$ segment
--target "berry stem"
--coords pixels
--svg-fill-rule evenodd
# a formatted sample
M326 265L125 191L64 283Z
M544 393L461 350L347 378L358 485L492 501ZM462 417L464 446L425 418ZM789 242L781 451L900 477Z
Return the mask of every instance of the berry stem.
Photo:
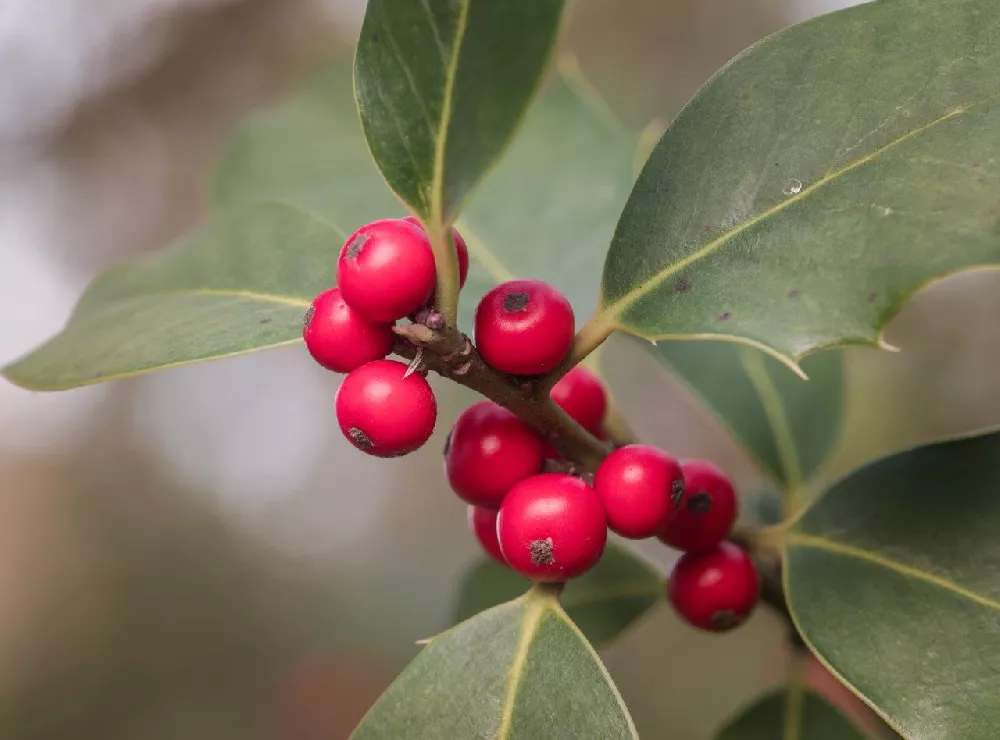
M604 421L604 429L609 439L616 448L635 443L635 436L628 424L624 415L612 395L607 393L608 405Z
M502 374L486 364L468 338L450 324L435 331L424 324L415 323L393 327L398 337L393 349L394 354L412 360L421 348L424 367L477 392L511 411L541 433L559 452L589 471L593 472L608 453L608 447L586 431L553 402L540 382Z
M450 327L456 326L460 285L458 259L453 240L451 227L440 219L435 219L426 228L434 256L436 272L435 307L443 317L446 325Z
M600 346L614 331L614 325L604 313L596 312L587 321L576 334L566 356L558 367L538 380L538 386L547 394L562 377Z

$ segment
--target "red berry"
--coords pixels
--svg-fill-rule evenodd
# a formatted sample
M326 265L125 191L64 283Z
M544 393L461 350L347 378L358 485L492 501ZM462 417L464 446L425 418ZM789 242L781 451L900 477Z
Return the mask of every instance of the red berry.
M741 624L755 608L759 594L759 578L752 560L746 552L732 543L724 542L711 551L699 554L685 553L676 563L668 581L668 596L677 612L690 624L704 630L719 632L727 631Z
M565 412L585 429L595 435L601 433L607 406L607 396L603 385L596 375L583 366L577 365L558 381L550 393L551 397Z
M498 510L490 509L469 504L467 513L469 524L484 551L497 562L503 565L507 565L500 547L497 532L497 522Z
M434 259L429 242L421 229L402 219L388 219L373 222L362 227L347 240L341 251L337 267L337 281L344 298L351 307L371 321L392 322L414 312L426 302L434 288L436 276Z
M538 375L554 369L565 356L573 339L574 329L574 315L568 300L552 286L537 280L513 280L495 287L484 296L477 309L475 317L475 336L480 353L489 365L504 373L526 376Z
M523 480L510 490L501 505L497 527L498 536L502 552L509 565L520 574L538 581L562 581L582 575L599 561L605 546L607 534L605 514L599 498L592 488L578 478L562 474L540 474Z
M543 463L542 440L534 430L510 411L490 401L480 401L467 409L458 417L450 435L445 454L446 475L451 486L460 497L473 504L496 509L509 490L518 482L541 471Z
M671 496L682 494L684 482L680 463L661 450L652 446L635 444L619 448L606 457L599 466L595 476L594 488L602 500L610 529L625 537L639 539L655 536L663 529L671 510Z
M464 239L456 229L452 227L451 231L456 249L459 274L460 288L464 287L467 279L469 268L469 257L467 244ZM423 226L416 217L411 216L404 219L406 221L416 225L423 230Z
M437 412L436 402L432 390L424 377L417 373L404 377L408 365L394 360L378 360L363 365L349 373L338 390L335 403L338 422L342 431L355 447L376 457L394 457L404 455L418 448L426 442L434 429Z
M374 323L363 318L345 302L339 289L335 287L318 295L306 312L303 323L303 337L310 355L323 367L336 372L348 372L368 362L384 358L392 347L394 335L390 324Z
M666 523L657 536L667 545L688 552L703 552L711 550L728 536L737 517L737 501L732 483L723 471L716 465L706 460L687 460L681 462L684 480L684 491L671 499L671 510Z

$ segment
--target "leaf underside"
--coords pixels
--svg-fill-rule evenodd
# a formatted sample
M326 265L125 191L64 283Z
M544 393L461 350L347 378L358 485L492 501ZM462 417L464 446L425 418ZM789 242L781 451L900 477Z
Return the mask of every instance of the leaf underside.
M527 739L544 738L574 740L581 738L626 739L637 738L631 718L599 658L551 596L534 591L516 600L490 609L434 639L383 694L352 735L353 740L392 738L439 740L444 738Z
M604 268L601 317L624 331L645 337L720 336L757 345L790 363L825 346L878 343L881 330L909 296L929 282L954 272L1000 265L1000 159L995 148L1000 128L1000 19L992 0L876 0L787 29L744 51L708 82L675 120L652 153L621 216Z
M664 598L663 577L638 557L622 547L609 543L600 562L584 576L568 582L560 598L560 603L590 642L599 648L611 642ZM463 579L455 609L454 623L459 623L486 609L518 597L530 588L530 581L493 561L484 559L469 570Z
M785 536L786 588L792 614L810 646L839 676L905 736L916 738L961 738L965 740L995 739L1000 720L1000 545L996 534L1000 527L1000 432L919 447L876 462L839 481Z

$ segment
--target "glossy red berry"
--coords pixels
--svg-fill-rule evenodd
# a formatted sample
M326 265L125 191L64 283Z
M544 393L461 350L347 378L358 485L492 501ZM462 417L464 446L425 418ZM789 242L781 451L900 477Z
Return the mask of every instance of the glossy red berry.
M445 452L445 470L450 485L459 496L470 503L496 509L510 489L518 482L541 471L543 463L542 440L534 430L510 411L490 401L480 401L464 411L455 422Z
M555 368L565 356L573 339L574 329L574 315L568 300L552 286L537 280L513 280L495 287L484 296L477 309L475 317L475 337L479 351L487 363L501 372L525 376L539 375Z
M683 493L671 499L671 510L665 525L658 535L666 545L688 552L703 552L711 550L728 536L737 517L737 500L732 482L718 466L706 460L687 460L681 462L684 480Z
M585 429L596 436L601 433L607 406L607 397L604 386L597 376L585 367L577 365L559 380L550 392L551 397L565 412Z
M303 323L303 337L310 355L323 367L336 372L348 372L368 362L383 358L390 352L394 337L391 324L375 323L363 318L345 302L339 289L335 287L318 295L306 312Z
M498 510L472 505L468 505L468 518L469 524L482 548L489 557L506 567L507 563L503 556L499 543L496 526L498 514Z
M607 535L605 514L599 498L592 488L578 478L562 474L541 474L523 480L510 490L501 505L497 528L501 550L508 564L520 574L538 581L562 581L582 575L599 561L605 546Z
M434 288L436 276L434 259L430 244L422 229L403 219L388 219L373 222L362 227L347 240L341 251L337 267L337 282L347 303L357 312L371 321L392 322L413 313L426 302Z
M342 431L355 447L376 457L397 457L413 451L425 443L434 429L437 412L435 397L425 378L417 372L404 378L408 365L394 360L378 360L361 366L347 375L337 393L335 402L337 419Z
M456 229L452 227L451 231L456 249L459 273L460 287L464 287L468 276L469 266L469 257L467 244L464 239ZM415 217L411 216L403 219L417 226L423 230L422 223Z
M705 553L685 553L676 563L668 581L668 597L676 610L689 624L704 630L719 632L727 631L741 624L753 611L759 596L759 578L752 560L744 550L729 542L723 542L714 549Z
M603 460L595 474L594 487L605 508L609 528L626 538L639 539L655 536L664 528L671 510L671 497L683 493L684 481L680 464L672 457L656 447L636 444L622 447L614 451Z

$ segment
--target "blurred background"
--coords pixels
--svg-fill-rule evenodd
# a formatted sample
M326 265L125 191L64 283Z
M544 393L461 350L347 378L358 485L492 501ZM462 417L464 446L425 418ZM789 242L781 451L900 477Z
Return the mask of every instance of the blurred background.
M343 739L380 692L417 651L415 642L446 627L459 577L478 555L461 506L443 489L439 453L447 425L469 397L456 388L441 393L440 437L406 460L374 461L355 453L338 432L331 408L337 382L296 347L63 393L37 395L0 381L0 737L16 740ZM10 361L60 329L88 280L112 262L165 245L206 216L210 174L229 130L247 111L285 95L335 51L351 47L363 14L364 0L2 0L0 15L0 364ZM1000 389L993 366L1000 354L998 275L972 274L936 284L913 301L892 324L887 338L903 352L849 351L849 405L844 439L829 475L920 440L993 424L1000 418ZM627 122L670 118L707 77L740 49L779 28L850 3L839 0L578 0L565 42L579 51L588 76ZM644 738L704 739L730 713L782 677L782 624L764 609L743 629L724 637L705 637L684 627L661 605L604 655ZM665 392L654 361L623 343L619 400L626 413L645 408L643 378L655 375L664 414L636 426L639 436L685 455L714 456L749 490L762 483L748 461L678 387ZM667 567L670 554L651 548L647 554Z

